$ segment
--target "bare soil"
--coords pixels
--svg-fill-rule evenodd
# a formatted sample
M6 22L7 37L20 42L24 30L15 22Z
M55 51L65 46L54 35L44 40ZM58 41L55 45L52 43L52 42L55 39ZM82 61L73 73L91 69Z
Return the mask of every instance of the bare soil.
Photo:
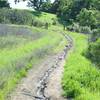
M62 78L63 68L65 62L65 58L68 52L73 46L73 41L70 36L66 35L64 35L68 42L69 43L65 46L64 51L61 52L55 55L48 56L44 59L43 60L43 61L35 66L28 72L27 77L23 78L21 82L20 82L15 90L10 96L10 100L64 100L66 99L62 97L61 79Z
M64 68L63 67L65 62L63 59L60 63L59 61L59 67L56 68L56 70L54 70L51 74L49 78L49 80L47 85L46 94L50 96L50 100L66 100L62 97L62 93L61 80Z
M56 54L58 55L52 55L47 57L39 64L38 64L35 66L28 72L27 77L23 78L21 82L19 83L17 87L10 96L10 100L40 100L33 97L37 96L36 93L38 85L39 82L44 73L53 65L54 65L57 59L60 54ZM46 94L48 94L52 99L50 100L63 100L61 94L61 80L63 69L63 65L64 61L63 59L60 63L59 61L59 67L56 68L56 71L55 69L51 75L50 75L47 88L46 90Z

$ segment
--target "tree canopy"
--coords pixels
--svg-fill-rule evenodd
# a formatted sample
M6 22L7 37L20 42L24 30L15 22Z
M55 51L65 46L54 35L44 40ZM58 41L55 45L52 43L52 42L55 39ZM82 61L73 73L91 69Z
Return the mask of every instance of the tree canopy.
M0 8L7 7L9 8L10 7L9 4L7 0L0 0Z
M28 5L28 6L32 7L37 10L48 10L51 6L51 1L49 0L29 0Z

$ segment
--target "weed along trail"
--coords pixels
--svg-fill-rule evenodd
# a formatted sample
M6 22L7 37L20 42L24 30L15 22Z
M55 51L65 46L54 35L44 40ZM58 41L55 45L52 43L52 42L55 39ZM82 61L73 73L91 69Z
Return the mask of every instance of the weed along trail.
M42 62L36 65L35 70L33 69L30 70L27 76L23 79L22 80L16 89L15 92L13 92L9 98L11 100L64 100L64 99L61 95L62 91L61 86L61 80L63 69L64 62L67 54L70 49L71 49L73 45L73 41L70 36L66 35L63 34L67 41L67 45L65 47L63 51L55 55L51 55L46 57Z

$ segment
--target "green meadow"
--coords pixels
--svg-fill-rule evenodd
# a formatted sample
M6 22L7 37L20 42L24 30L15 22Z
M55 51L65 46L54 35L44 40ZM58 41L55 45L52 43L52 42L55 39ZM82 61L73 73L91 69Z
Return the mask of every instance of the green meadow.
M48 55L53 54L55 54L59 52L63 49L64 45L62 47L62 42L65 43L65 41L62 35L51 30L49 30L38 28L26 26L8 25L5 27L8 27L13 28L9 34L9 32L5 34L4 33L0 34L0 81L0 100L4 100L8 93L10 93L12 90L16 85L21 78L26 76L28 69L32 68L36 64L38 63L44 58ZM26 31L26 28L28 33L20 33ZM23 31L18 31L20 30L20 26ZM10 33L13 31L14 31L14 33Z
M73 38L74 42L74 45L72 51L70 52L66 61L66 63L64 67L64 72L62 80L62 86L64 91L63 94L65 97L74 99L75 100L100 100L100 70L87 59L84 55L84 53L88 45L87 39L87 35L85 35L80 33L70 32L66 32Z

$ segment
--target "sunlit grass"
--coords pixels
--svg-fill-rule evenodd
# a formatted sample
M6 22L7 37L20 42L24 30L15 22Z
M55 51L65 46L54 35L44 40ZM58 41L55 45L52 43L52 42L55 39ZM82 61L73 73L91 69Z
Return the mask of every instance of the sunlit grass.
M25 27L31 29L33 33L33 35L31 34L24 36L24 33L21 37L21 35L8 34L4 36L1 36L0 42L3 42L0 45L0 81L0 100L4 100L7 95L15 86L22 77L26 76L27 70L33 66L33 68L35 64L38 63L47 55L60 52L63 49L64 45L64 43L61 49L61 42L64 42L65 44L65 40L64 40L62 35L51 30L46 30L44 29L26 26L20 26L10 25L10 27ZM36 39L32 39L32 37L36 37ZM26 37L28 36L28 38Z
M43 12L41 12L41 14L37 17L35 18L43 22L47 22L52 24L53 20L53 19L57 19L56 15L54 14L47 13ZM33 14L34 14L34 13L33 12Z
M64 91L63 95L69 98L74 98L76 100L99 100L100 98L100 71L92 64L91 63L85 56L84 58L83 52L85 52L88 42L87 44L87 36L82 34L71 32L67 32L73 37L74 41L74 45L72 53L71 52L66 62L64 69L64 73L62 81L62 84Z

